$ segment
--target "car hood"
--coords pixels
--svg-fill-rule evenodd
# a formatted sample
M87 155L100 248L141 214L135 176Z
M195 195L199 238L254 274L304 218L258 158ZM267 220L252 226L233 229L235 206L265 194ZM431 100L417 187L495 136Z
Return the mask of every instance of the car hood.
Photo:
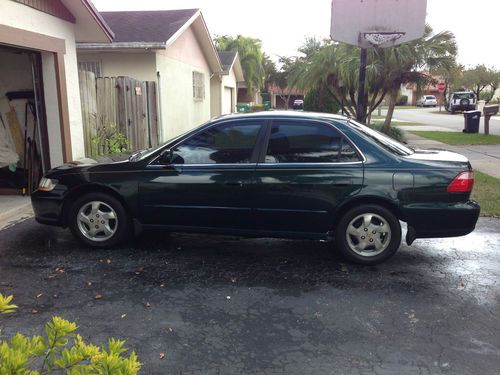
M460 154L453 152L444 150L424 149L416 149L413 154L404 157L407 159L414 160L431 161L446 162L465 163L469 162L468 158Z
M54 177L57 175L62 175L78 173L110 171L127 170L132 167L132 163L127 160L123 161L109 162L100 163L92 159L80 159L82 160L72 161L64 164L54 168L47 172L46 177Z

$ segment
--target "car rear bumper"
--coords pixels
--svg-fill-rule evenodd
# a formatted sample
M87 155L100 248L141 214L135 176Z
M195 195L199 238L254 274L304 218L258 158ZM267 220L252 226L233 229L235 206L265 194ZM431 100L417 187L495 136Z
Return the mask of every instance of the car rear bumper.
M63 226L62 214L63 210L63 204L62 195L57 192L47 192L35 191L31 196L31 200L36 220L40 223L50 225Z
M480 212L480 206L474 201L466 201L468 202L450 203L422 203L405 206L402 210L405 220L408 224L409 230L410 243L416 238L429 238L452 237L464 236L472 232L475 228ZM407 237L407 243L409 238Z

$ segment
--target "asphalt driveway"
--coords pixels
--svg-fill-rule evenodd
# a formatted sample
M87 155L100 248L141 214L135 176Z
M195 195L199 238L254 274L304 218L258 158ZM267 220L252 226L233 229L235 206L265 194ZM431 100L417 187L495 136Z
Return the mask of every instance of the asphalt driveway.
M146 374L499 374L500 368L500 220L481 218L476 231L463 239L419 240L411 247L404 246L393 259L378 267L363 267L346 264L331 249L331 244L311 241L257 240L218 236L166 234L152 231L125 247L112 250L88 250L75 241L67 231L39 225L30 220L0 232L0 293L14 294L20 309L15 315L0 317L1 339L19 330L25 333L40 333L43 323L56 314L77 322L83 337L101 343L108 336L128 339L128 347L137 351Z

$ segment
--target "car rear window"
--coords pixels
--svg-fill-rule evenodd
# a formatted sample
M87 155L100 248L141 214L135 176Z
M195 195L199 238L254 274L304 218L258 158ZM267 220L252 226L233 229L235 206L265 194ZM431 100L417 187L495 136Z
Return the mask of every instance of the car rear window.
M474 99L475 95L472 93L461 93L459 94L455 94L453 95L453 99Z
M431 99L429 100L436 99L435 96L428 95L430 96L426 96L426 99Z
M414 151L403 144L391 138L386 135L371 128L363 124L357 122L351 119L349 120L349 124L364 135L374 141L380 146L392 153L397 155L406 156L410 155L414 153Z

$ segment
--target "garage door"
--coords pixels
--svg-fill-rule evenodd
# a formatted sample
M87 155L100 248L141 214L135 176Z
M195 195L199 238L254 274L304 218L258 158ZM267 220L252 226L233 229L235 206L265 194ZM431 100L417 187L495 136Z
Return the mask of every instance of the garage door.
M224 93L222 99L222 114L229 114L233 112L233 89L228 87L224 87Z

